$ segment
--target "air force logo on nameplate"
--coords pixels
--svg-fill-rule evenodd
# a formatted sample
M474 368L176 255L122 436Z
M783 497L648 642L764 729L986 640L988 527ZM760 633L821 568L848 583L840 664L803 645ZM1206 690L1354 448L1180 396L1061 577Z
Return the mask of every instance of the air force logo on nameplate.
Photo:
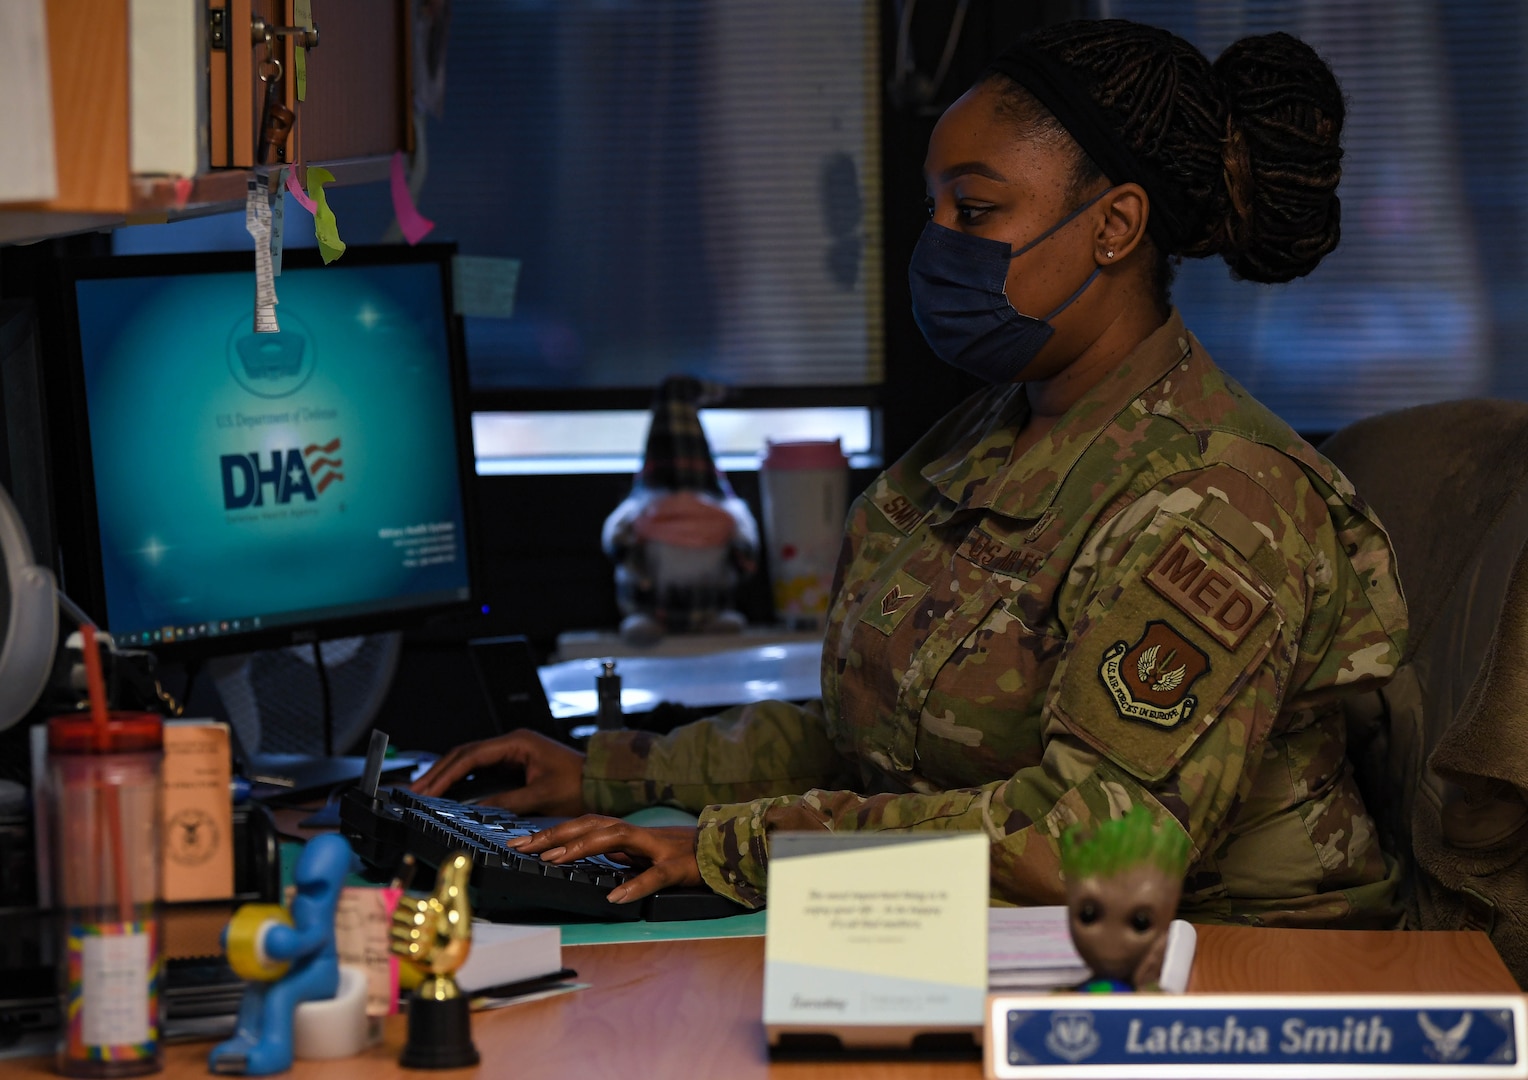
M1193 995L994 995L988 998L985 1045L987 1077L1029 1080L1234 1077L1261 1078L1297 1076L1317 1080L1491 1077L1528 1079L1528 1053L1525 1048L1528 1007L1520 995Z
M1080 1062L1094 1055L1100 1047L1100 1038L1093 1026L1092 1012L1080 1010L1073 1012L1054 1012L1051 1017L1051 1028L1045 1037L1045 1046L1060 1059L1073 1063Z

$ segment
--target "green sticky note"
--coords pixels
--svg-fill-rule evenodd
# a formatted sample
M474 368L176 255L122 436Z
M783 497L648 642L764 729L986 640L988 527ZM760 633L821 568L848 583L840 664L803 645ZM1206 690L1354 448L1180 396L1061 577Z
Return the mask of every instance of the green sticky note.
M339 257L347 247L339 236L335 216L327 201L323 186L334 181L334 175L327 169L310 165L307 170L307 190L315 205L314 217L316 237L323 261L326 265Z
M453 257L453 294L456 313L468 316L500 318L512 318L521 264L519 259L485 256L457 255Z
M297 101L306 101L306 49L299 45L294 49L294 66ZM310 30L313 25L311 6L311 0L294 0L294 24Z

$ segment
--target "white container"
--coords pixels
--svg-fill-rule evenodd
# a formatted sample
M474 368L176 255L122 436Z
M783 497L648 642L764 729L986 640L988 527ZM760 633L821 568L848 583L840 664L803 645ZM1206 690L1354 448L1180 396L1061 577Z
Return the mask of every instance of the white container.
M776 615L783 624L796 627L823 626L847 509L848 463L837 439L768 443L760 471L765 541Z

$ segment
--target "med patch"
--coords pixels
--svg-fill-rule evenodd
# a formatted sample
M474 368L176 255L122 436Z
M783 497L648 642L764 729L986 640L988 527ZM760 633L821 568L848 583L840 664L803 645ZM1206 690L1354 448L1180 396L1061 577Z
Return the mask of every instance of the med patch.
M1170 729L1178 726L1191 716L1198 702L1192 691L1195 682L1211 670L1210 658L1165 620L1150 620L1137 642L1117 641L1104 651L1098 674L1121 717Z
M1280 606L1250 583L1252 567L1199 522L1161 510L1143 532L1140 543L1160 545L1128 566L1116 583L1098 590L1074 622L1046 707L1079 739L1129 774L1150 782L1165 779L1221 717L1272 652L1286 621ZM1256 602L1237 583L1252 589ZM1240 725L1253 717L1237 716Z
M1185 530L1168 543L1146 575L1146 580L1154 589L1228 649L1235 650L1261 619L1271 602L1249 579L1216 555L1206 543Z

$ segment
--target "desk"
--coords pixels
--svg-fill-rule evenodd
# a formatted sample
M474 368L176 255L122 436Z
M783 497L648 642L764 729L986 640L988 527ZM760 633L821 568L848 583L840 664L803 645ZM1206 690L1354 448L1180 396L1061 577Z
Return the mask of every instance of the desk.
M627 712L648 710L663 700L689 707L723 709L733 705L768 700L800 701L820 697L822 644L820 631L763 644L745 646L746 638L733 637L733 645L705 655L701 664L694 655L630 655L617 657L617 670L622 676L622 706ZM605 651L594 658L569 659L540 668L538 673L555 720L594 716L597 710L596 680Z
M760 937L698 941L564 947L564 958L590 989L474 1016L474 1038L484 1060L476 1074L525 1080L618 1076L623 1080L768 1077L809 1080L849 1077L885 1077L900 1080L974 1080L982 1075L980 1063L800 1063L769 1066L761 1022L764 942ZM1301 931L1202 926L1190 991L1348 992L1433 991L1517 993L1518 987L1485 936L1477 932ZM395 1065L404 1037L403 1019L390 1020L385 1045L357 1058L336 1062L299 1062L290 1075L295 1080L378 1080L398 1076L422 1079L433 1074L403 1071ZM166 1077L177 1080L205 1075L206 1043L169 1047ZM45 1058L6 1063L7 1079L52 1077Z

